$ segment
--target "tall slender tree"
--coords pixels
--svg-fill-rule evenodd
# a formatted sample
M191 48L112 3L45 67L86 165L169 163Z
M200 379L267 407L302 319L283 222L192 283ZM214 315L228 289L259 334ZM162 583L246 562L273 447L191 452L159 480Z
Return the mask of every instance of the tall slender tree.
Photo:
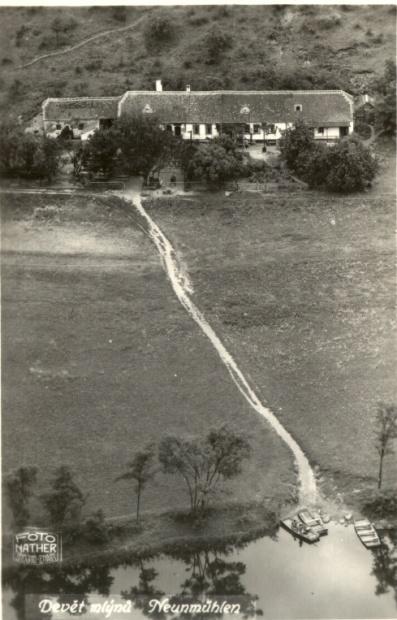
M392 454L394 452L392 443L393 439L397 439L397 406L393 404L389 404L381 402L378 405L377 415L376 442L376 448L379 455L378 488L380 489L382 485L383 475L383 465L385 456Z
M27 524L30 516L28 504L29 500L33 493L33 488L36 483L37 477L37 468L30 466L23 466L5 475L4 486L5 491L10 508L12 512L14 524L19 527L21 527Z
M123 480L135 480L135 485L134 489L136 496L136 521L139 522L140 512L141 495L147 484L156 474L156 470L154 464L155 449L153 444L149 444L134 455L133 459L127 464L127 471L123 474L116 478L116 481Z

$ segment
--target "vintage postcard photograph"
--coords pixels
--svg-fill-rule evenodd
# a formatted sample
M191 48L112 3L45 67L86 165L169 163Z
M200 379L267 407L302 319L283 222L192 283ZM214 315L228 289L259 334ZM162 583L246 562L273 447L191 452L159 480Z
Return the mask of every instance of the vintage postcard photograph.
M2 619L7 620L239 620L261 617L266 620L397 619L396 198L396 4L159 3L2 2L0 9L0 148L2 387Z

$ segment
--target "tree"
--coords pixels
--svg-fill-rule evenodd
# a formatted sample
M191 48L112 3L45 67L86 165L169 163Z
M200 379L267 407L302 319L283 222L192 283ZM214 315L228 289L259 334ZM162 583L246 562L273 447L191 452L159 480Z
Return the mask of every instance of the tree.
M54 140L43 135L38 136L25 133L21 127L17 125L13 119L7 119L0 124L0 173L5 176L18 176L32 178L45 178L51 180L58 170L60 155L61 154L59 144Z
M61 33L63 33L65 29L63 20L59 17L57 17L52 21L51 26L52 29L55 34L56 40L56 44L59 45L59 40Z
M379 455L378 488L380 489L382 485L383 471L383 463L385 456L393 453L392 441L397 438L397 406L393 404L389 404L381 402L378 405L376 421L377 422L376 437L376 449Z
M22 128L17 124L17 120L13 118L3 120L0 124L0 173L4 176L12 176L16 171L20 162L18 152L18 147L20 142L24 136Z
M315 141L312 130L305 125L302 121L298 121L294 128L286 129L280 141L281 158L286 162L288 168L313 187L325 186L329 191L350 192L362 190L372 182L378 170L378 162L371 152L357 136L351 136L344 139L333 146L326 146Z
M156 119L148 115L141 114L139 115L126 115L117 120L110 129L97 129L89 140L84 150L84 163L88 170L95 173L100 172L106 175L111 175L117 168L127 174L142 174L146 183L148 177L153 170L160 170L166 162L172 160L179 141L169 132L163 130Z
M4 486L9 505L12 512L14 524L19 527L25 526L28 522L30 515L28 507L29 500L33 493L33 487L36 483L37 479L37 468L30 466L23 466L5 475Z
M301 152L297 157L295 164L295 170L299 177L309 184L311 188L324 186L329 170L329 160L328 162L329 147L321 143L316 143L311 146L309 150Z
M392 60L387 60L385 66L384 75L374 84L378 94L375 105L375 122L377 130L382 130L388 134L393 135L396 130L396 63Z
M74 151L71 158L71 162L73 166L73 173L77 180L78 179L79 179L82 171L84 160L84 151L82 147L81 146L78 150Z
M204 180L209 184L215 186L220 186L226 181L238 178L241 174L243 170L242 159L240 155L232 150L228 150L218 142L212 142L207 144L201 144L197 149L190 161L186 162L185 168L189 179L195 179Z
M98 543L103 544L109 540L109 531L108 527L106 523L104 512L102 510L98 510L89 516L88 516L84 523L84 527L83 532L85 539L93 543Z
M127 464L128 470L116 479L116 481L123 480L135 480L135 485L134 490L137 499L136 508L136 521L139 521L141 495L147 484L155 476L156 472L154 468L154 444L148 444L147 446L135 454L134 458Z
M47 178L50 182L58 171L61 154L61 149L58 143L54 140L45 136L40 136L38 139L38 148L36 154L36 162L32 172L33 176L40 178Z
M88 496L84 496L82 492L73 479L73 475L68 466L63 465L56 469L54 477L51 486L51 490L41 496L41 500L50 516L51 524L56 527L74 527L80 523L82 509Z
M158 119L146 114L121 116L114 127L118 134L121 166L127 174L141 174L146 182L153 170L158 171L167 163L173 160L176 151L181 140L175 137L172 133L161 128Z
M218 26L214 26L207 34L204 39L204 45L207 55L207 60L208 64L211 64L219 62L221 55L228 49L232 46L232 40L231 36L227 33L221 30Z
M326 159L324 169L328 171L325 181L326 186L330 191L344 192L361 191L370 184L376 175L378 168L378 163L376 159L372 154L369 148L365 147L358 137L353 136L340 141L340 142L334 146L327 149Z
M158 14L154 16L150 15L144 29L144 39L146 48L150 51L153 48L158 48L173 41L176 35L177 29L172 19L165 14Z
M196 515L207 506L210 496L213 495L220 482L234 478L241 472L243 461L250 456L250 445L245 438L224 425L217 429L211 430L205 438L191 437L179 437L172 435L163 438L159 447L159 459L164 472L170 474L180 474L187 488L189 496L191 513Z
M56 45L64 44L66 42L66 38L59 36L64 33L64 35L77 27L77 21L72 18L67 19L67 18L58 17L53 18L55 19L51 23L51 28L55 34L56 40Z
M306 156L315 146L315 142L313 134L313 130L308 127L303 121L298 120L293 127L285 130L279 142L279 146L281 153L281 157L286 163L289 169L299 174L299 166L301 162L301 158Z
M119 148L119 143L118 134L113 127L106 129L102 128L95 131L88 141L84 148L83 163L89 172L95 173L101 173L107 176L113 173L117 165L117 156Z

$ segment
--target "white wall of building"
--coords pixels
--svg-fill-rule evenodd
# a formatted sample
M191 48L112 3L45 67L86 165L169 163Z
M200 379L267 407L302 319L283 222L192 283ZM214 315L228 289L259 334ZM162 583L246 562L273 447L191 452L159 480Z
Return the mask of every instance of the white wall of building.
M315 128L314 131L314 138L317 139L322 140L320 139L327 140L338 140L340 136L340 132L339 127L326 127L322 128Z
M67 126L73 130L74 137L78 137L89 132L93 131L99 127L99 120L93 119L94 120L75 121L44 121L44 130L46 134L55 137L60 134L63 128Z

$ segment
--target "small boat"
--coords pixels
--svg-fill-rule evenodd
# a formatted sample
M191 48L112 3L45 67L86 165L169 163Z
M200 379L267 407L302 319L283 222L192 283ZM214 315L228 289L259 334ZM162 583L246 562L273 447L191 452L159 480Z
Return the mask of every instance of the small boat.
M356 533L358 537L362 543L366 548L373 548L381 546L381 541L378 535L374 526L366 519L361 519L359 520L354 520L354 526Z
M328 534L328 528L324 524L320 516L316 514L312 513L307 509L303 509L298 512L299 519L301 520L303 524L310 528L315 532L317 532L320 536Z
M294 536L304 541L309 543L313 543L319 540L319 534L301 522L295 517L289 517L280 521L281 526L288 531Z

